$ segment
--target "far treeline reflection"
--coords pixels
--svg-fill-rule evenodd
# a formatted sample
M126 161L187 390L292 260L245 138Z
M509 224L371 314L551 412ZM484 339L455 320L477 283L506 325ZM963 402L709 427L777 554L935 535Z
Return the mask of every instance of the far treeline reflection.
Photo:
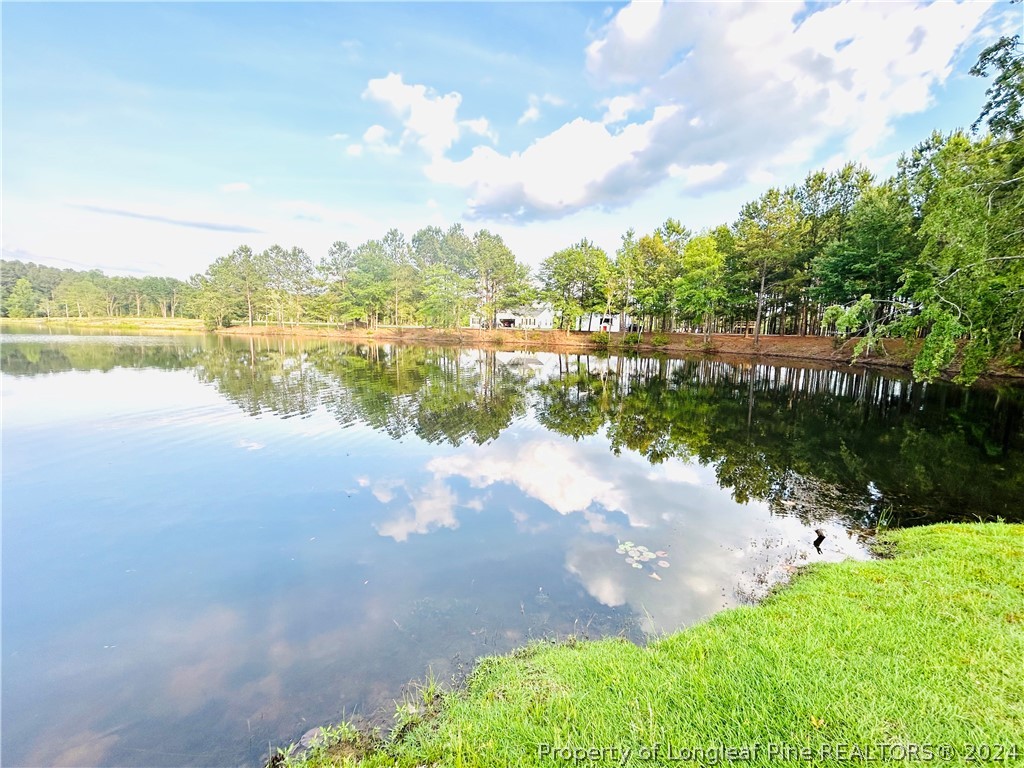
M271 339L178 339L160 343L4 343L1 364L6 375L34 375L73 370L110 370L117 367L188 369L249 415L305 416L322 407L343 426L362 423L398 439L411 433L430 443L486 443L530 412L544 428L577 439L603 434L612 453L634 450L655 464L674 457L714 466L718 482L739 501L764 500L774 512L813 521L840 512L859 525L911 525L943 520L1024 519L1024 391L1018 388L966 388L946 383L927 384L852 368L783 367L741 360L552 355L380 344L347 345Z

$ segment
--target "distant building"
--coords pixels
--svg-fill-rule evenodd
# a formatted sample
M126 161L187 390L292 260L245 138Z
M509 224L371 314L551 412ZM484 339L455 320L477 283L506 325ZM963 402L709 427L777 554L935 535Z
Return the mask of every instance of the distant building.
M593 313L589 313L578 318L576 325L576 330L581 331L604 331L614 333L621 332L620 319L620 315L616 314ZM633 331L637 330L638 326L629 316L626 316L626 331Z
M509 310L501 310L496 313L496 328L549 329L553 328L556 317L552 306L547 303L542 304L536 304L530 307L519 307ZM484 326L486 319L473 314L470 319L470 327L480 328Z

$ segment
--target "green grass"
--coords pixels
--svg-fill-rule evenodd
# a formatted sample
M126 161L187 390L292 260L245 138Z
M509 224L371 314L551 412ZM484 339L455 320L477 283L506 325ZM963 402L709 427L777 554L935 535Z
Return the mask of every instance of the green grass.
M741 765L843 765L850 761L821 755L821 749L874 749L877 758L916 746L933 757L907 761L967 765L966 745L987 745L997 753L1016 744L1017 758L1004 750L1002 764L1024 764L1024 525L942 525L883 532L880 543L894 558L813 566L760 605L731 610L642 648L618 639L536 645L507 656L483 659L464 690L442 694L434 713L370 749L360 762L337 755L332 763L371 766L523 766L620 765L628 748L628 765L682 765L685 749L727 747L750 749ZM581 760L543 753L557 748L618 750L593 759L580 751ZM703 764L730 761L712 750ZM956 750L947 761L940 745Z
M35 327L97 329L116 330L185 331L202 333L204 329L202 320L187 318L124 317L65 318L61 317L47 318L0 318L0 325L9 326L15 329L19 327Z

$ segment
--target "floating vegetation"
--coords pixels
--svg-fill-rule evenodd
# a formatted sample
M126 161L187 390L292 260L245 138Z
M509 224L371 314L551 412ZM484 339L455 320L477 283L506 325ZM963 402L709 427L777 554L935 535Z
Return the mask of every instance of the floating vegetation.
M640 545L630 541L626 541L618 544L615 550L617 554L626 555L625 563L635 569L644 570L644 564L659 558L666 558L668 554L665 550L653 551L644 545ZM663 568L669 567L669 561L662 559L655 564ZM652 570L649 577L660 582L662 577Z

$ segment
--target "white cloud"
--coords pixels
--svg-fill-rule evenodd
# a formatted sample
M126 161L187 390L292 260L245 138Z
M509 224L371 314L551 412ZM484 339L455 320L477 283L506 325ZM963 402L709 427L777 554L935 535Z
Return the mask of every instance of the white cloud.
M622 510L626 501L625 495L610 481L601 477L588 466L579 462L579 458L571 448L551 440L537 440L522 446L516 452L492 452L476 454L461 454L433 459L427 465L427 469L435 473L435 477L461 476L467 478L473 487L482 488L501 482L514 484L527 495L539 500L560 514L587 511L594 503L610 510Z
M666 172L649 156L650 150L665 141L660 135L673 123L680 108L674 106L657 107L649 121L631 124L614 134L600 123L578 118L533 143L524 151L503 155L489 147L476 147L468 158L458 162L439 156L425 170L432 180L467 188L472 196L469 203L472 214L516 218L556 217L597 203L611 203L631 194L637 177L654 173L663 178Z
M616 26L627 39L635 41L644 41L654 32L659 22L662 4L659 0L638 0L623 8L618 14L616 20Z
M814 7L808 16L795 21L797 7L788 3L693 5L689 4L634 3L617 14L587 51L588 70L602 82L638 84L657 104L676 100L686 105L694 129L677 146L676 165L714 164L730 156L744 165L760 161L779 168L808 162L821 142L839 137L854 156L875 146L888 135L896 118L924 110L932 103L932 90L947 79L958 51L969 39L992 3L848 3Z
M682 181L685 186L697 186L717 179L726 171L727 165L724 161L711 164L697 164L683 167L675 164L670 165L668 169L669 175Z
M346 133L335 133L328 137L330 141L342 141L348 139L349 135Z
M493 142L497 143L498 137L487 119L483 117L461 121L460 125L464 126L470 131L478 135L488 138Z
M457 528L459 523L454 513L457 502L457 497L444 481L436 478L411 495L411 514L407 511L396 518L382 523L376 526L378 533L382 536L390 537L398 541L405 541L412 533L425 534L438 528Z
M640 94L631 94L613 97L603 102L602 105L606 106L606 112L601 121L606 124L615 124L621 122L627 118L630 113L643 106L644 101Z
M401 481L383 481L374 485L371 490L374 497L383 504L389 503L395 496L395 489L401 486Z
M401 144L416 143L431 157L438 157L448 150L460 137L464 130L496 140L496 136L485 117L459 121L457 113L463 97L457 92L440 95L426 85L405 83L401 75L396 73L390 73L385 77L370 80L362 97L387 104L397 116L401 118L404 130L401 139Z
M371 151L383 154L399 154L400 148L396 145L389 144L388 140L391 135L391 131L378 123L367 128L362 137L364 142L363 147Z
M673 483L692 485L701 485L700 475L692 466L677 458L671 458L658 465L652 465L647 477L648 481L665 481Z
M407 85L397 73L370 82L364 95L390 105L403 121L402 145L417 142L431 157L424 169L431 180L465 189L470 216L517 221L562 217L584 209L622 206L667 180L677 180L687 192L739 186L752 180L798 179L823 152L834 153L840 144L849 157L868 157L892 131L897 119L923 111L932 104L934 90L949 78L956 58L972 39L992 3L848 3L807 6L785 3L726 4L668 3L637 1L615 13L586 50L586 65L596 89L618 91L600 102L605 111L599 123L580 115L521 149L504 153L480 144L466 157L455 159L447 153L470 126L456 117L462 98L459 93L438 94L424 85ZM542 103L561 103L561 98L533 95L518 121L521 126L540 120ZM638 110L651 110L637 120Z
M349 145L346 149L346 153L350 156L355 157L359 157L363 155L364 149L362 145L357 143L354 143Z
M539 120L541 116L540 106L542 103L557 107L565 105L565 101L561 98L552 94L546 93L541 96L530 94L528 101L528 105L516 123L521 126Z
M239 181L240 182L234 182L223 184L220 188L222 192L230 193L235 192L246 192L251 190L251 187L248 183Z
M540 117L540 109L534 104L530 104L526 109L517 122L518 125L523 125L528 123L537 121Z

